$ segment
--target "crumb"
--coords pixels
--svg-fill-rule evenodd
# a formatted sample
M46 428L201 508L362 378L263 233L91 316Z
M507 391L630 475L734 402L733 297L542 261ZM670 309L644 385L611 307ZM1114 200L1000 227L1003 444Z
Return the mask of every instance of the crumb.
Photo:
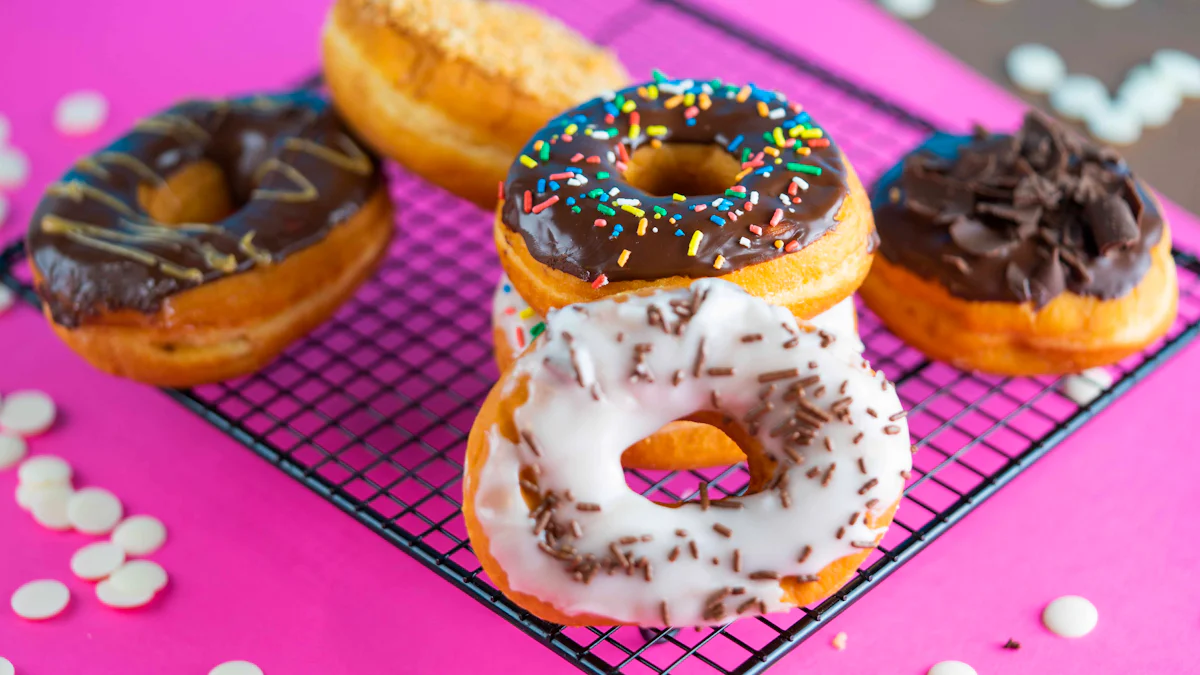
M1011 650L1015 650L1020 649L1021 646L1019 642L1011 638L1010 637L1003 646L1004 649Z
M831 642L832 646L839 651L845 650L848 637L845 632L838 632Z

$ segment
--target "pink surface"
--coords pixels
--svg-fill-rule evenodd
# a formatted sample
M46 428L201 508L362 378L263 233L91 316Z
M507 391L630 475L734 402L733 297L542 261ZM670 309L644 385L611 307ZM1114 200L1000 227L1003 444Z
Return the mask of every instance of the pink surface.
M564 661L155 390L96 374L53 339L32 310L21 308L0 318L0 393L35 386L55 396L64 412L58 428L33 442L35 452L59 453L76 464L81 484L104 485L121 495L132 512L150 512L167 522L171 540L155 558L173 575L171 587L147 611L119 613L98 606L87 583L68 580L67 559L85 537L47 533L9 502L0 500L0 531L7 536L0 560L0 597L30 578L49 576L66 580L75 594L66 616L35 626L0 611L0 652L26 674L203 672L223 659L246 658L278 673L368 673L572 672ZM1200 462L1193 431L1178 422L1196 414L1188 382L1200 367L1200 352L1192 348L1004 490L781 663L776 672L922 673L936 660L968 660L982 673L1196 672L1200 663L1194 644L1200 549L1189 539L1200 532L1184 514ZM27 4L7 10L0 31L0 110L13 121L13 142L30 153L35 171L29 186L16 194L6 237L15 236L43 188L75 158L142 115L186 94L217 94L277 85L312 69L323 0L296 0L283 11L252 0L187 3L115 0L105 3L74 3L67 13ZM805 24L837 28L800 31L769 11L798 3L710 1L734 15L950 127L963 127L970 118L998 124L1013 122L1021 107L995 86L980 80L863 2L807 3ZM113 100L113 119L97 137L67 141L50 130L50 114L59 95L81 87L101 89ZM1043 603L1067 592L1088 596L1100 607L1101 623L1095 634L1075 642L1055 638L1039 627ZM1194 221L1176 212L1178 238L1196 242ZM836 653L827 643L840 630L849 634L848 650ZM16 476L0 473L0 494L12 493ZM1024 644L1018 653L999 649L1010 636Z

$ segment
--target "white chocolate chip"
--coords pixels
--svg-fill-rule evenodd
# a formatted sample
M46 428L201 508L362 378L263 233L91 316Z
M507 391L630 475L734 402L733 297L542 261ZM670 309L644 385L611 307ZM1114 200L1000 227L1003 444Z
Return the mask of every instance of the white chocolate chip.
M927 675L978 675L977 671L972 667L964 662L951 660L953 661L944 661L937 664L932 667L927 671Z
M116 586L111 579L105 579L97 583L95 591L98 600L106 606L118 609L130 609L147 605L154 597L156 592L143 590L135 591L126 591Z
M1107 107L1109 102L1109 92L1101 81L1094 77L1087 75L1071 74L1062 79L1060 83L1050 91L1049 100L1052 109L1060 115L1069 119L1081 120Z
M1120 102L1137 113L1143 125L1147 127L1159 127L1168 123L1183 102L1178 84L1155 67L1143 64L1132 69L1118 90L1117 98Z
M50 618L57 615L63 611L69 603L70 595L68 588L60 582L52 580L37 580L26 583L13 593L10 603L12 609L19 617L30 620L41 620Z
M108 103L105 97L98 92L85 90L71 93L63 97L56 106L54 116L54 123L56 130L65 135L85 135L93 132L103 125L108 116Z
M123 564L109 576L109 581L119 590L132 595L140 595L148 592L152 594L156 593L166 586L168 582L168 577L164 569L156 563L146 560L133 560Z
M48 529L59 531L71 530L72 525L68 513L68 505L73 493L69 490L60 490L50 489L48 490L39 490L31 501L31 512L34 519L37 523Z
M19 436L0 432L0 470L5 470L11 468L24 459L27 453L27 445L23 438Z
M264 675L262 670L256 665L247 661L237 660L239 661L231 661L220 664L209 671L208 675Z
M101 541L87 545L75 552L70 561L70 567L73 573L82 580L92 581L103 579L109 576L125 562L125 551L114 543Z
M1081 637L1091 632L1096 626L1098 622L1098 610L1091 602L1080 596L1068 595L1056 599L1047 605L1042 616L1043 623L1050 631L1060 636L1071 638Z
M1037 93L1049 92L1061 83L1066 75L1066 66L1060 55L1049 47L1039 44L1022 44L1012 49L1006 59L1006 69L1011 80L1021 89Z
M935 0L880 0L882 6L888 11L898 17L909 20L923 17L930 13L934 8L936 3Z
M1107 389L1112 386L1113 378L1106 369L1098 367L1086 370L1079 374L1066 376L1062 383L1063 394L1079 405L1084 406L1090 403L1102 394Z
M69 484L52 483L31 485L27 484L19 484L16 490L15 497L17 503L23 510L31 511L38 502L44 499L60 500L64 505L73 493L73 488Z
M29 160L23 152L15 148L4 146L0 148L0 189L19 189L24 185L28 178L30 170Z
M1115 145L1128 145L1137 141L1141 137L1142 125L1140 115L1133 109L1122 102L1118 101L1092 113L1086 119L1089 132L1098 140Z
M68 484L72 477L72 468L64 459L51 455L39 455L25 460L18 469L18 479L21 484L30 486L64 484Z
M43 392L31 390L13 392L4 401L0 409L0 429L24 436L36 435L44 432L53 424L56 414L56 408L52 399Z
M119 499L109 491L102 488L89 487L78 491L72 496L67 505L67 513L71 524L80 532L96 535L107 534L120 522L123 512Z
M129 555L138 556L150 555L158 550L165 542L166 530L162 522L152 516L138 515L125 519L114 530L112 534L112 541Z
M1170 79L1175 84L1182 94L1190 98L1200 98L1200 59L1183 51L1172 49L1160 49L1152 56L1152 64L1159 72Z
M15 668L9 660L3 657L0 657L0 675L15 675Z

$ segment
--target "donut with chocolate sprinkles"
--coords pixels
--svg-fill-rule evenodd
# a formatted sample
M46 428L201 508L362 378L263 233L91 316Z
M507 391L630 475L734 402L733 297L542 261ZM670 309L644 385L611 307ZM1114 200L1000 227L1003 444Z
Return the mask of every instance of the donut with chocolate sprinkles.
M745 455L728 437L709 426L680 419L632 446L622 455L622 465L627 468L658 470L688 470L730 465L744 461ZM493 295L492 319L494 354L499 370L503 371L545 331L545 321L520 295L506 276L502 275ZM861 353L863 346L857 330L857 312L852 298L846 298L834 307L803 323L836 335ZM654 321L656 326L673 330L682 318L690 315L691 307L676 303L669 314L648 316L647 321ZM691 376L691 364L686 368L677 369L671 376L672 385L678 386ZM763 341L763 334L741 335L740 340L744 343Z
M1156 197L1114 150L1098 145L1038 112L1029 112L1015 134L991 133L981 128L966 136L939 134L925 142L881 178L872 195L881 244L870 274L860 291L865 302L894 333L929 356L965 369L1009 375L1069 373L1118 362L1164 335L1174 321L1179 299L1169 226Z
M679 625L708 625L743 616L785 611L827 598L845 583L882 538L894 515L912 459L907 425L896 390L879 386L883 378L850 346L800 324L786 308L772 305L721 279L701 279L684 289L647 290L589 303L586 313L566 309L549 314L544 334L506 370L488 396L469 434L465 465L463 513L473 550L496 588L522 607L545 620L570 625L662 625L664 615ZM701 482L695 494L680 504L662 505L630 489L620 468L625 449L679 419L712 425L727 435L745 455L751 477L744 494L728 495ZM690 372L678 385L665 377L631 377L637 363L654 373ZM898 433L888 433L865 409L894 418ZM846 396L813 385L812 378L845 384ZM702 348L719 365L694 368ZM671 318L669 332L646 316ZM588 390L597 383L606 394L597 401ZM567 492L579 500L569 509L562 498ZM761 334L762 340L743 341L745 334ZM799 341L792 349L783 346L788 337ZM526 438L537 438L536 453ZM676 322L681 306L689 311Z
M100 370L151 384L184 387L236 377L261 368L287 346L326 319L367 278L386 249L393 231L392 208L377 161L343 126L325 99L306 91L228 99L184 102L140 121L110 146L78 161L62 179L49 187L34 214L26 239L35 287L52 328L67 344Z

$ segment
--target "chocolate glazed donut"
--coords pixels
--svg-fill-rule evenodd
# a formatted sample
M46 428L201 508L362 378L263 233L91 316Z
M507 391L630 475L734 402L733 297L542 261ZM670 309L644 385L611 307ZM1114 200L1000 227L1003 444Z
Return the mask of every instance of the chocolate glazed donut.
M993 134L979 128L973 136L936 135L882 177L874 193L876 222L881 236L880 253L859 295L893 332L927 355L963 368L1008 375L1068 373L1117 362L1166 334L1176 315L1178 296L1169 225L1154 196L1113 150L1096 146L1041 114L1030 113L1016 134Z
M376 160L349 135L326 102L313 93L301 92L218 101L189 101L138 122L130 132L100 152L79 161L61 181L50 186L35 213L26 240L37 290L53 327L64 340L100 369L156 384L180 386L228 378L261 367L289 343L325 319L370 272L391 236L391 208Z
M845 155L802 106L778 92L721 82L661 79L599 97L561 115L532 137L510 170L494 230L503 265L514 285L537 311L646 287L684 287L698 277L721 276L807 320L849 296L867 274L873 249L874 230L866 194Z

